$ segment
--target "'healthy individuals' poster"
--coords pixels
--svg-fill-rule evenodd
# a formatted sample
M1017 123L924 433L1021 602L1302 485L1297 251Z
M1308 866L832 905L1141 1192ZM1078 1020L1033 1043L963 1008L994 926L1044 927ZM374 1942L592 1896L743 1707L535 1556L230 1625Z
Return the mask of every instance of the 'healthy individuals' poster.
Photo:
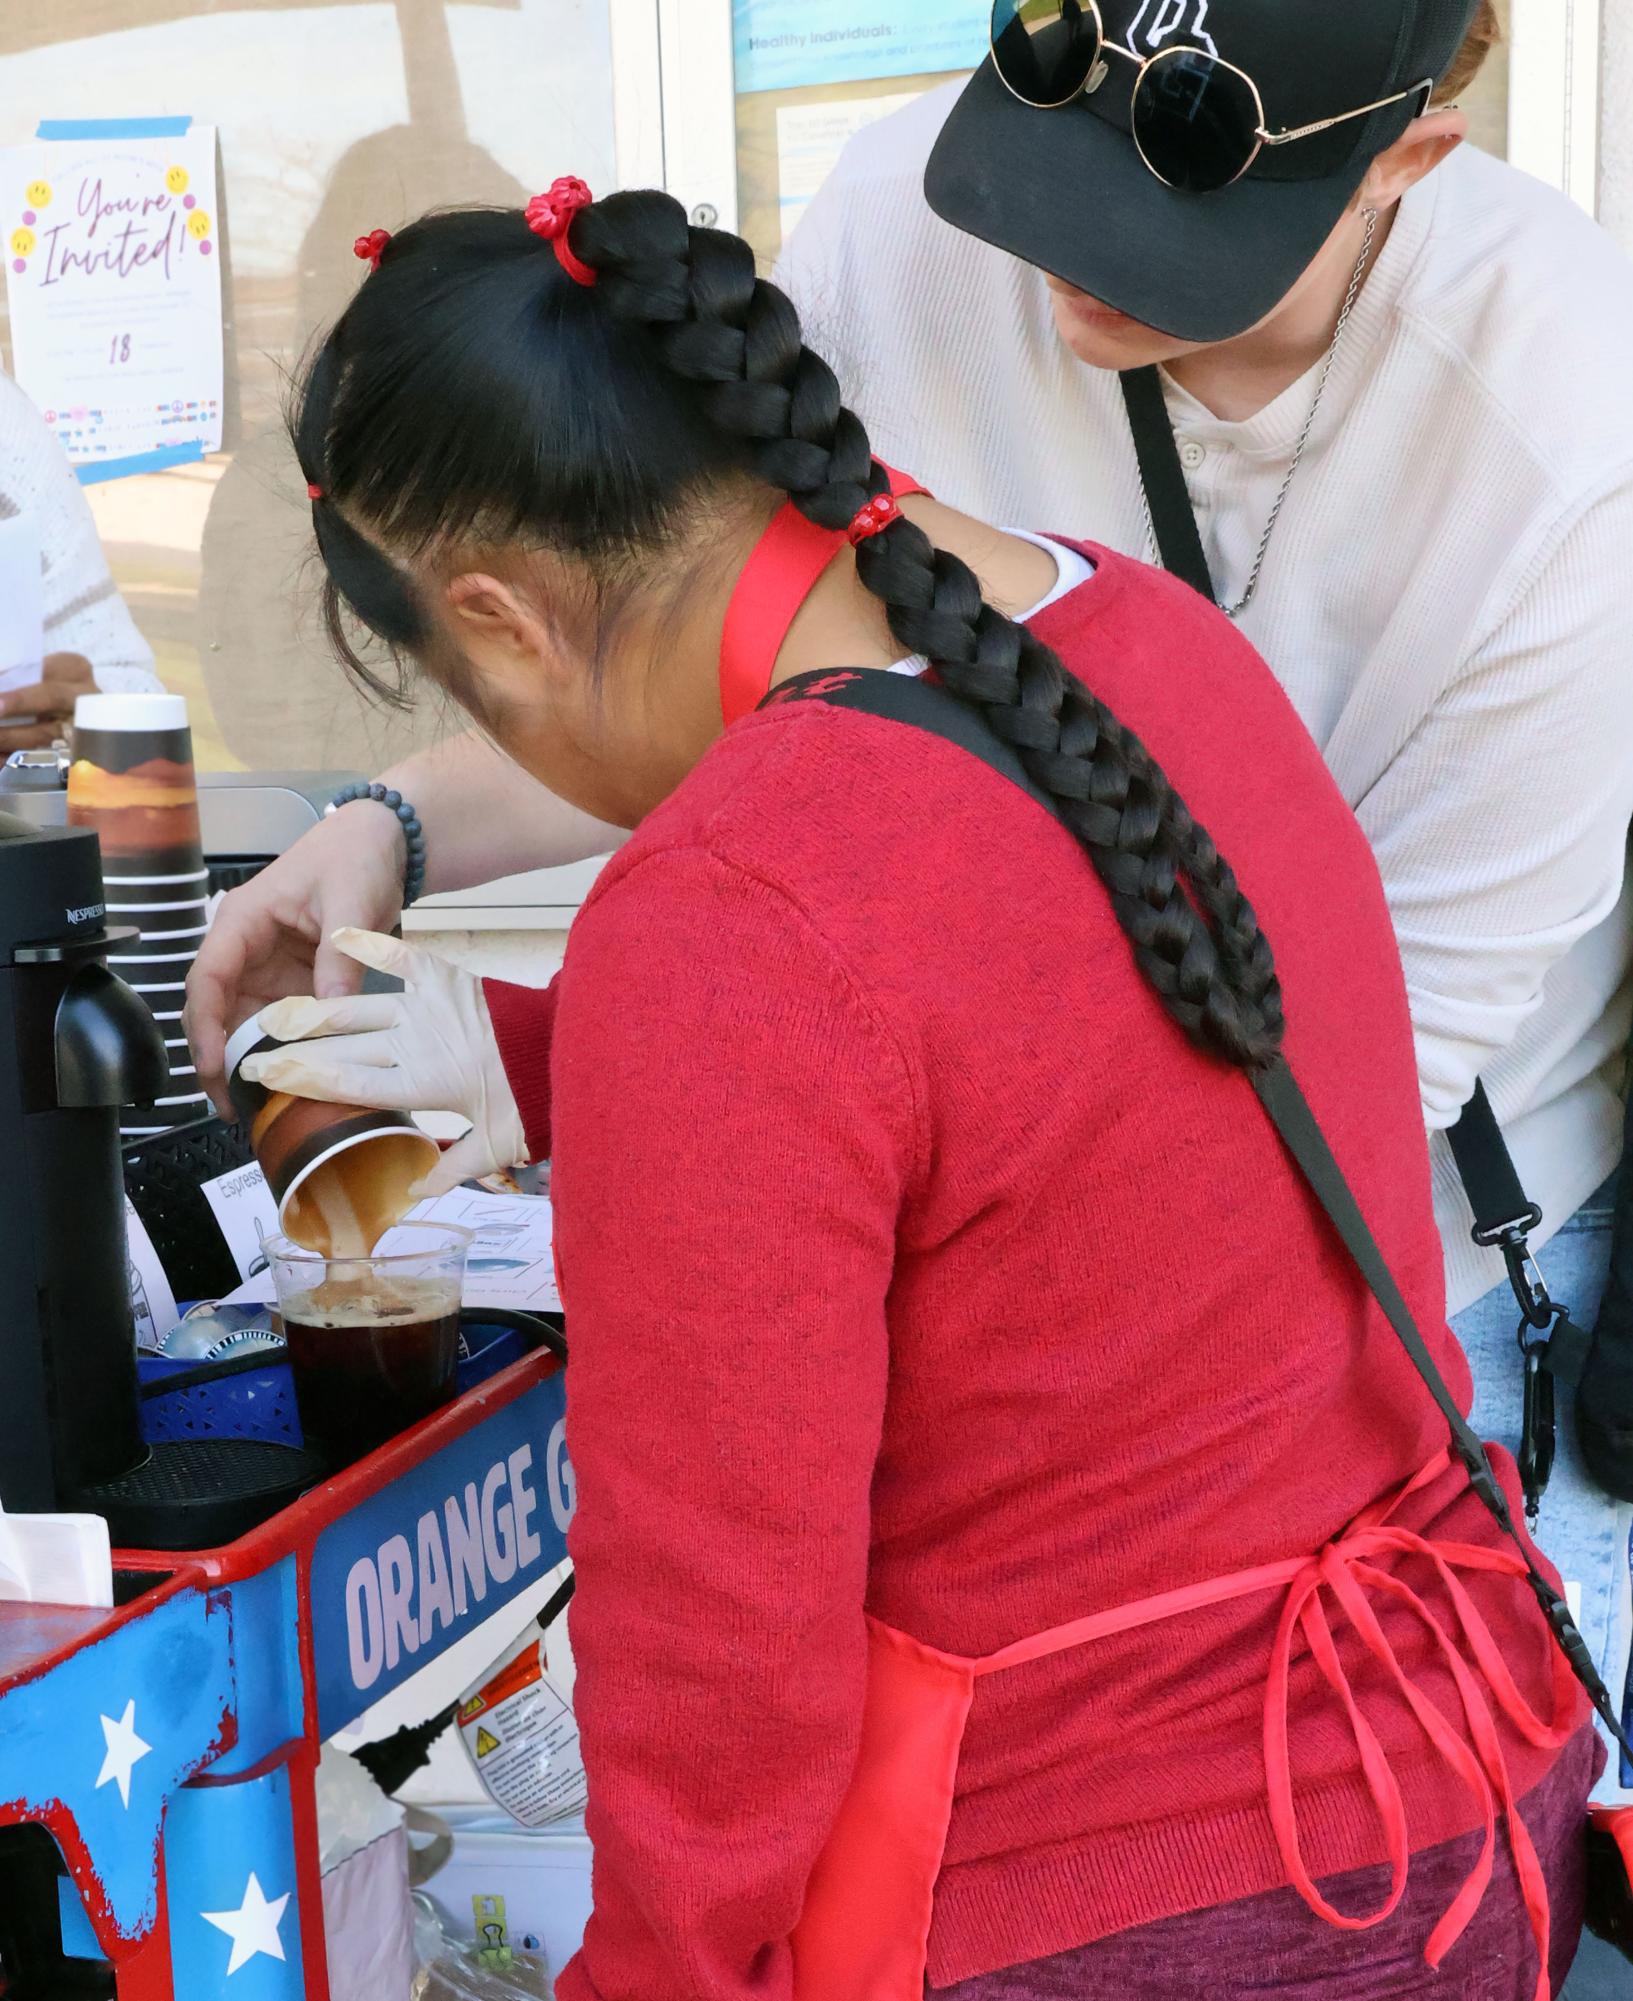
M223 360L215 128L177 120L162 131L139 124L102 129L42 127L43 137L0 153L0 246L4 252L15 376L45 416L83 479L105 477L221 447Z
M986 54L991 0L894 0L882 9L859 5L856 0L733 0L735 88L743 93L973 68Z

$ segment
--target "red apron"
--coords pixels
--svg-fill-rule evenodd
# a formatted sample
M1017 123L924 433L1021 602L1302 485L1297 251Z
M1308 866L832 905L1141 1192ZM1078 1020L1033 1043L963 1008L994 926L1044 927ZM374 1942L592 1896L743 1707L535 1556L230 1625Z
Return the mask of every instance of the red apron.
M977 1660L942 1653L870 1618L866 1697L857 1767L826 1846L816 1865L792 1944L795 2001L923 2001L934 1892L952 1810L961 1742L978 1678L1212 1604L1279 1589L1286 1594L1267 1672L1264 1737L1269 1813L1289 1880L1316 1915L1343 1929L1365 1929L1391 1914L1405 1889L1408 1864L1406 1819L1398 1785L1339 1661L1322 1596L1323 1589L1403 1696L1435 1749L1480 1804L1485 1840L1476 1865L1426 1943L1425 1958L1435 1967L1468 1925L1491 1879L1498 1808L1506 1816L1521 1889L1541 1961L1535 2001L1549 2001L1549 1910L1543 1870L1517 1807L1490 1700L1531 1745L1560 1748L1578 1726L1576 1684L1560 1650L1552 1648L1554 1721L1544 1724L1522 1697L1458 1571L1528 1577L1517 1550L1427 1540L1390 1522L1399 1503L1446 1472L1452 1455L1443 1451L1401 1490L1370 1508L1315 1557L1288 1559L1154 1596L1050 1630ZM1383 1905L1363 1917L1344 1916L1324 1901L1302 1861L1288 1745L1287 1695L1295 1629L1299 1631L1350 1723L1364 1779L1385 1833L1392 1881ZM1409 1681L1372 1609L1377 1595L1408 1608L1429 1632L1456 1684L1464 1714L1456 1727ZM1376 1562L1409 1553L1430 1561L1456 1616L1456 1637L1448 1633L1416 1592Z

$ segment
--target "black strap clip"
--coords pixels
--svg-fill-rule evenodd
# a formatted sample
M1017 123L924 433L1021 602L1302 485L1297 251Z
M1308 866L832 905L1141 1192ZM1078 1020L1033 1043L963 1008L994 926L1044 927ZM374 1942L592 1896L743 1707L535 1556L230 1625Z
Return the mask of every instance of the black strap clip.
M1521 1216L1485 1229L1477 1226L1472 1233L1474 1243L1501 1251L1512 1291L1524 1320L1531 1328L1548 1330L1562 1310L1553 1305L1541 1272L1529 1248L1529 1233L1542 1222L1542 1211L1532 1203Z

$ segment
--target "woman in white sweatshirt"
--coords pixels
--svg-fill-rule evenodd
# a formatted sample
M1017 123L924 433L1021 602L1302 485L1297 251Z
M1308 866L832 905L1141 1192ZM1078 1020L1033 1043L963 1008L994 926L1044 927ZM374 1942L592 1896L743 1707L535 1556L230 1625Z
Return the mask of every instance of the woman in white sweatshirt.
M0 371L0 523L21 517L38 538L44 585L45 655L41 682L0 692L0 760L14 751L48 745L69 725L76 696L96 690L158 690L151 652L120 597L99 542L91 510L57 440L19 384Z

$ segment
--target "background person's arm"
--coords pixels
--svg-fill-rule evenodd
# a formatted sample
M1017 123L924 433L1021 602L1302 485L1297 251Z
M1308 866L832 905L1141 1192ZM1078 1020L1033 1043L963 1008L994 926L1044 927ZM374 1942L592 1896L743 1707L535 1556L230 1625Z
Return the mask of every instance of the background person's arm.
M418 811L427 841L426 894L463 890L502 876L581 861L610 852L627 837L626 831L600 822L550 792L478 732L469 731L419 753L379 775L380 782L401 792Z
M1563 955L1613 911L1621 889L1633 798L1633 642L1623 582L1633 540L1633 483L1590 506L1539 562L1499 623L1356 808L1378 858L1400 945L1414 1024L1425 1115L1431 1131L1452 1126L1492 1058L1511 1045L1541 1001L1546 977Z
M50 742L70 722L76 694L96 689L158 691L152 653L120 597L108 567L88 502L57 440L28 397L14 381L0 373L0 514L20 514L38 524L43 569L45 669L40 683L0 695L0 755ZM7 715L36 717L37 723L7 727Z
M326 818L273 863L222 901L189 976L185 1023L201 1082L226 1116L223 1052L227 1033L267 1003L296 993L330 998L358 991L363 969L329 942L339 928L389 933L401 918L406 847L401 823L385 806L361 800ZM609 851L625 837L550 793L486 740L470 732L415 755L379 776L417 810L426 836L427 894L467 888L503 875L580 861Z

